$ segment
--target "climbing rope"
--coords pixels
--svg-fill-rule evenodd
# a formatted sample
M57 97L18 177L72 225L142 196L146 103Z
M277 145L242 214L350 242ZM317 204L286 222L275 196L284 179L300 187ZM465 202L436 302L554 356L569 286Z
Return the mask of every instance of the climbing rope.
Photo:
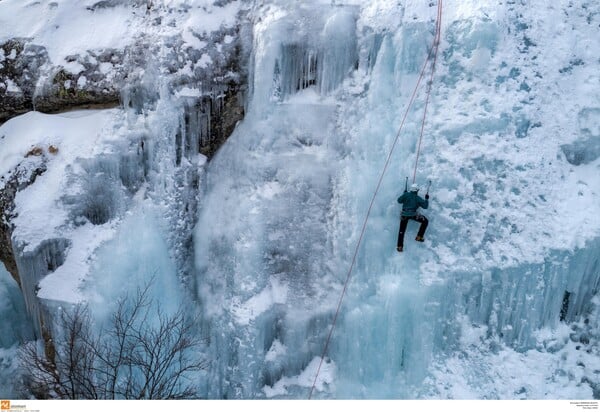
M427 85L426 97L421 126L414 167L412 183L415 183L417 168L421 147L428 107L435 68L436 65L440 39L441 35L441 22L442 4L442 0L439 0L436 23L436 28L433 47L434 51L434 56L429 81Z
M308 398L311 399L321 369L327 352L340 311L341 307L343 301L362 241L375 199L378 193L384 177L388 168L393 152L397 143L420 84L423 78L428 64L431 59L432 51L435 50L434 54L430 80L427 90L427 95L424 114L422 119L421 132L417 153L417 161L420 148L426 115L426 111L429 98L437 54L440 38L442 10L442 0L438 0L436 27L433 46L429 51L420 73L393 143L390 149L382 171L369 205L354 252L350 267L347 272L346 278L333 320L326 341ZM416 173L416 161L415 163L415 175ZM415 177L413 175L413 183Z

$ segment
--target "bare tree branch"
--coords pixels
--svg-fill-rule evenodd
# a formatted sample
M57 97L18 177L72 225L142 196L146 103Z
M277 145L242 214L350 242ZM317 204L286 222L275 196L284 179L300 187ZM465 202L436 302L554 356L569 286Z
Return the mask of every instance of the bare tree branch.
M92 319L86 306L76 306L70 311L62 311L55 333L56 354L49 360L36 342L24 345L20 352L21 363L26 371L25 389L36 398L87 399L190 399L198 396L194 381L195 374L206 367L206 361L199 356L201 342L195 333L194 325L181 310L173 314L166 314L159 304L150 298L150 282L131 296L126 296L119 300L107 326L92 334Z

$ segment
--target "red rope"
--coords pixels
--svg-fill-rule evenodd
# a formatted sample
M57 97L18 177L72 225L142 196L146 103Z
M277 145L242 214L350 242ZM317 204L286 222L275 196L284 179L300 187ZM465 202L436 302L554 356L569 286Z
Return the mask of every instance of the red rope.
M397 143L420 84L424 76L427 65L431 58L431 50L430 50L425 61L403 117L397 134L389 152L375 190L371 199L360 233L358 241L355 248L351 264L347 272L346 279L344 285L324 348L310 392L308 399L311 399L323 363L328 349L336 322L339 315L343 299L345 295L358 253L362 241L375 199L378 193L384 177L389 165L393 152ZM437 56L437 49L439 44L441 24L442 6L442 0L438 0L438 5L436 27L436 32L434 36L434 45L435 51L431 77L433 77L433 69L435 65L435 60ZM431 86L431 79L427 93L426 110ZM425 114L422 121L425 122ZM423 131L423 125L421 131L421 136ZM420 149L420 140L419 142L419 151Z

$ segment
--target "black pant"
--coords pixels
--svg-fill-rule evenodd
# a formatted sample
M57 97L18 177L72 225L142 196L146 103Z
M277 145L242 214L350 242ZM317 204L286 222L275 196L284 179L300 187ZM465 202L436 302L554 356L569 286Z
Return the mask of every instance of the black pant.
M428 220L425 216L419 215L414 216L401 216L399 233L398 237L398 241L397 245L398 247L403 246L404 236L407 226L409 220L414 220L421 223L417 236L424 237L425 232L428 225Z

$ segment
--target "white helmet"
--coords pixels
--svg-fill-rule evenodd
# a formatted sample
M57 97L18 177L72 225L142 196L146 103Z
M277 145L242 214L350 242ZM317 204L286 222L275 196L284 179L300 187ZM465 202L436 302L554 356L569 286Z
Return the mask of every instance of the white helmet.
M410 188L410 191L413 192L418 192L419 188L418 184L414 183L413 183Z

